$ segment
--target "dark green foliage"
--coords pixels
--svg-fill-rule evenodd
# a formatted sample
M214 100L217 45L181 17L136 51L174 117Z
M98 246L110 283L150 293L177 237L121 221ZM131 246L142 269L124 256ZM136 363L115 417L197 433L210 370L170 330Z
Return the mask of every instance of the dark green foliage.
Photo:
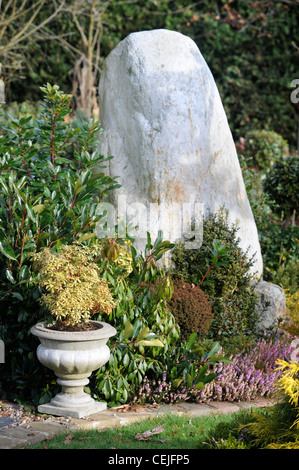
M191 37L195 41L208 64L217 83L233 134L235 138L244 137L247 131L254 129L270 129L280 133L293 148L296 144L298 109L290 99L292 79L297 78L298 62L297 36L298 28L298 5L296 1L282 2L255 2L244 0L225 1L211 0L190 3L190 0L170 0L127 2L120 0L113 0L103 3L99 1L101 14L101 32L99 69L104 60L117 43L133 32L163 28L178 31ZM47 30L40 33L38 42L33 38L20 44L25 58L20 68L16 68L9 91L7 101L35 100L40 98L36 90L39 85L54 78L68 91L74 90L72 80L75 63L85 50L70 11L64 11L47 26ZM53 11L53 2L47 2L36 19L36 24L49 16ZM4 79L10 74L11 62L2 60ZM81 27L85 27L85 34L88 35L85 14L80 19ZM55 37L55 41L47 39L47 33L51 37ZM66 40L71 47L66 47Z
M266 176L263 182L263 188L269 198L269 204L273 212L285 221L286 226L290 225L292 221L292 217L294 217L294 222L298 216L299 210L299 156L288 156L275 163L275 164L266 175Z
M195 285L190 285L182 279L174 279L173 283L174 289L171 299L168 300L168 305L180 327L182 340L188 340L192 333L197 333L202 340L207 336L213 316L211 305L203 291Z
M52 247L93 238L95 226L99 218L96 213L97 201L116 184L114 180L94 171L95 165L99 168L105 166L105 159L96 150L95 146L100 130L98 122L83 123L81 128L73 129L64 119L70 112L71 96L59 91L59 87L48 85L43 89L44 99L39 117L34 121L28 116L13 118L1 115L2 131L0 141L0 281L1 337L5 343L6 361L4 365L0 365L1 372L0 376L3 393L12 394L18 393L36 400L44 393L48 396L48 372L37 361L35 352L37 344L30 334L30 329L43 314L37 301L41 293L34 283L34 275L31 269L31 254L46 246Z
M279 224L274 222L270 219L269 219L268 223L263 226L263 229L260 229L260 241L264 264L264 278L267 280L273 281L276 274L279 269L283 269L286 274L289 269L292 271L292 263L298 263L299 250L299 246L297 241L299 237L299 226L290 226L285 229Z
M298 448L299 432L298 427L295 423L296 419L298 419L298 410L294 405L290 403L289 397L286 396L273 406L263 418L256 419L252 421L257 421L255 426L253 425L250 431L253 432L252 442L256 445L266 448L273 443L278 444L288 443L290 441L297 441L297 450Z
M246 425L250 423L254 420L254 414L265 415L267 414L268 410L259 409L258 412L250 411L245 411L232 415L230 419L226 421L221 421L207 434L206 443L207 448L218 449L235 448L246 448L251 449L255 448L252 443L253 434L246 430Z
M284 155L288 154L289 148L287 141L280 135L275 132L266 130L254 130L246 133L246 140L245 144L244 155L249 165L253 165L262 170L270 169L276 162L280 162Z
M228 215L220 211L218 214L211 214L203 220L203 245L198 249L185 249L183 244L177 244L172 253L172 260L174 265L172 269L172 275L177 278L182 278L187 282L200 286L211 303L214 316L210 330L211 337L216 340L242 333L247 334L255 333L256 313L255 309L256 297L252 284L252 276L250 269L252 265L252 260L247 258L247 253L242 253L237 236L238 229L235 225L229 226ZM225 262L216 264L209 272L204 281L200 283L212 265L214 255L211 249L216 238L223 246L230 250L227 255Z
M299 237L299 228L296 224L298 220L298 214L291 212L290 216L286 217L279 207L270 196L269 194L264 191L262 182L265 178L265 171L257 170L254 168L249 168L244 161L244 157L239 155L242 165L243 177L247 192L250 204L252 208L258 231L264 265L263 278L268 281L273 282L295 293L298 287L298 274L296 274L296 265L298 264L299 250L299 245L297 241ZM277 179L277 183L280 187L280 177L274 169ZM295 158L294 163L298 162L298 157L285 157L286 159ZM296 180L294 183L294 190L298 185ZM281 203L288 205L287 199ZM290 191L292 196L294 195L292 188ZM273 187L273 193L277 189ZM297 202L292 198L293 203ZM281 213L281 218L277 215ZM269 173L272 173L273 167Z
M299 229L297 226L297 237L292 241L293 245L296 248L295 257L286 259L282 257L281 261L277 269L273 273L269 270L268 274L273 275L274 274L273 282L277 284L282 287L289 296L295 295L298 289L299 283L299 266L298 262L299 256L299 247L297 242L296 244L296 238L299 239Z
M200 5L196 12L191 10L189 27L184 27L183 32L194 38L210 68L218 86L235 140L253 129L268 129L280 133L293 149L296 145L298 110L289 98L292 90L290 85L292 80L297 77L299 55L295 47L298 27L298 5L294 2L274 2L251 2L244 0L220 2L211 0ZM192 20L196 13L198 14L198 20Z
M103 400L103 397L111 403L125 403L133 398L145 375L162 373L163 365L171 347L175 344L179 337L179 329L176 324L174 317L167 307L166 300L171 293L167 284L167 274L156 262L162 257L164 252L174 247L167 241L163 241L161 231L153 245L149 236L144 256L142 254L138 255L128 240L125 244L120 239L116 257L111 255L104 241L103 259L101 264L103 277L107 279L116 299L117 305L108 321L117 331L117 336L110 341L111 354L109 363L98 370L92 380L92 391ZM110 243L110 247L116 248L116 244ZM99 318L106 322L105 316Z
M189 340L178 344L171 348L169 355L165 358L164 367L174 389L178 389L182 383L190 389L201 390L205 389L205 385L213 381L217 375L213 370L213 366L219 363L231 363L231 360L221 353L219 353L221 347L219 342L215 342L211 347L209 351L205 351L203 347L197 342L197 333L191 333Z

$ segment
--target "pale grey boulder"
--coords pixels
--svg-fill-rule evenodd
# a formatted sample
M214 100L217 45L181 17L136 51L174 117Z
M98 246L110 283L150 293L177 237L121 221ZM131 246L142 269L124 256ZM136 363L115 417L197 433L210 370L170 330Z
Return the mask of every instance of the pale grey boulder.
M197 46L190 38L177 32L166 30L155 30L133 33L119 43L106 59L102 70L99 88L100 120L104 131L101 137L100 151L106 156L115 156L109 163L109 174L119 177L120 189L114 191L112 201L118 217L124 214L124 206L130 207L126 215L135 213L143 232L137 234L144 244L146 240L144 235L148 229L154 238L159 228L163 229L167 238L173 241L183 237L177 236L186 232L195 207L199 215L216 212L222 206L228 209L230 222L239 222L240 247L245 251L249 248L248 257L255 256L255 263L252 269L259 278L264 270L256 225L248 199L234 143L225 112L212 74ZM122 212L117 209L120 195L122 195ZM165 228L170 227L169 234Z
M271 329L279 324L279 321L284 319L286 315L286 296L282 288L279 286L262 280L257 284L255 288L255 292L258 298L256 305L256 309L259 317L258 322L258 331L263 332Z

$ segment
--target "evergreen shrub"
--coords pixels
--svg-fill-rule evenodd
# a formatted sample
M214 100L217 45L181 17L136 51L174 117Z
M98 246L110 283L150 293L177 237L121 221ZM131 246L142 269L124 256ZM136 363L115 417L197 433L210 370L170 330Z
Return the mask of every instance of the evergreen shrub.
M94 229L100 217L96 212L97 204L107 192L118 185L115 179L104 175L101 171L95 172L95 168L105 168L107 159L100 155L96 147L101 130L98 122L93 120L82 122L80 128L75 129L65 119L71 112L71 104L72 96L62 92L57 85L47 84L42 90L43 100L35 117L21 115L13 117L0 110L1 129L0 138L0 304L1 316L0 335L5 344L5 363L0 365L0 390L7 398L12 399L16 396L36 402L48 401L51 397L50 389L54 380L54 374L39 363L36 357L36 340L30 333L30 328L38 321L42 321L44 313L38 301L42 293L40 287L35 284L35 274L32 269L32 253L38 253L44 246L55 250L62 246L76 242L89 243L95 236Z
M263 182L263 189L269 198L269 204L273 212L284 220L286 226L290 225L298 216L299 208L299 156L287 156L274 164L274 165L267 173Z
M271 408L267 414L263 415L258 414L254 415L252 421L246 424L245 432L250 433L252 446L260 448L275 449L299 449L299 414L298 410L299 400L299 383L298 379L299 365L297 362L283 360L279 359L277 362L277 367L281 374L277 382L277 386L280 393L280 400Z
M192 283L192 285L186 282L182 279L173 279L173 286L174 288L171 299L168 300L168 304L169 308L179 325L181 332L181 336L183 340L188 340L190 336L194 332L198 334L200 338L204 338L207 336L213 316L211 305L203 291Z
M172 251L172 262L171 275L175 278L180 278L191 284L199 285L211 303L212 310L214 314L208 336L220 342L226 337L232 337L237 334L255 334L257 315L255 307L256 299L253 283L253 275L250 270L253 264L253 259L249 257L247 252L243 252L239 245L238 228L235 224L230 224L228 220L228 211L221 210L216 214L209 214L203 221L203 241L201 247L197 249L186 249L184 243L178 243ZM228 250L225 261L213 264L214 255L211 248L216 239Z
M292 288L292 291L298 289L298 267L299 245L297 241L299 237L299 226L289 226L285 228L278 222L275 223L272 218L268 218L268 222L259 227L258 226L259 231L261 250L263 254L264 268L263 276L265 280L281 285L283 287L288 287Z
M286 154L288 153L289 149L288 142L280 135L274 131L264 130L254 130L247 133L246 136L243 152L246 159L249 165L253 165L259 169L264 171L269 169Z

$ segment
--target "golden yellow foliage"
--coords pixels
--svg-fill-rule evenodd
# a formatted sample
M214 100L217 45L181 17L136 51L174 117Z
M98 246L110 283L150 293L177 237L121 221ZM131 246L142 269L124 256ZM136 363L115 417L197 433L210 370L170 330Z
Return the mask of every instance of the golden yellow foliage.
M278 367L282 372L280 379L278 379L277 384L283 395L283 400L275 404L270 411L266 414L253 413L253 421L241 426L241 428L246 428L248 432L252 435L251 441L254 445L263 448L280 449L295 449L299 448L299 410L298 406L299 400L299 381L298 377L299 371L299 364L295 362L289 362L282 360L277 360Z
M46 306L52 315L57 321L61 321L66 324L71 325L89 320L91 315L98 312L110 314L115 305L106 280L100 277L99 268L94 261L95 255L93 250L86 246L72 245L61 246L61 250L58 254L50 251L49 247L34 255L34 268L38 273L38 283L47 290L41 297L42 304Z
M286 300L287 312L291 318L293 322L297 325L299 325L299 290L292 294L291 296L287 291L286 294Z
M278 359L277 363L279 367L283 372L282 377L278 380L278 384L289 398L289 402L296 408L298 408L299 400L299 363L295 362L289 362ZM292 427L296 426L299 430L299 413L298 411L297 418L293 424Z

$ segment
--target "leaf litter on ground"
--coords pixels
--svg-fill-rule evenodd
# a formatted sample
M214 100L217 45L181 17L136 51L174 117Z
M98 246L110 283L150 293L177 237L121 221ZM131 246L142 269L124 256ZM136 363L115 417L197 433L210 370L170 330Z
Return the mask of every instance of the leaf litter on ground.
M150 439L152 435L158 434L164 431L164 429L162 425L158 425L151 431L152 430L148 430L142 433L138 433L135 435L135 439L146 441L157 442L161 442L163 443L167 441L166 439Z
M72 439L73 439L74 435L75 434L69 434L64 441L64 444L69 444Z

